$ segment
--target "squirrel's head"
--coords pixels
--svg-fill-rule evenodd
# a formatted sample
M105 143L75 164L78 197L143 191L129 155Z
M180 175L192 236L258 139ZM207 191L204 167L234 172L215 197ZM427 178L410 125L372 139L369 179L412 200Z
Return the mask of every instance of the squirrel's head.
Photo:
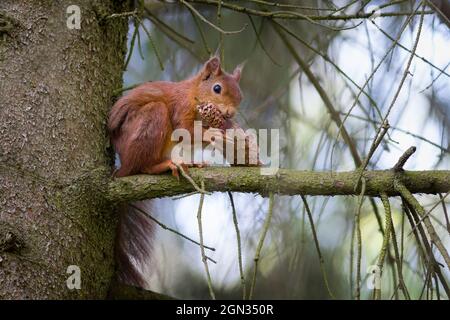
M195 98L200 103L211 103L216 106L225 118L231 118L235 115L240 103L242 99L242 94L239 86L239 82L241 75L242 66L236 67L232 74L228 74L221 69L220 60L218 57L213 57L205 63L201 70L197 75L196 78L198 85Z

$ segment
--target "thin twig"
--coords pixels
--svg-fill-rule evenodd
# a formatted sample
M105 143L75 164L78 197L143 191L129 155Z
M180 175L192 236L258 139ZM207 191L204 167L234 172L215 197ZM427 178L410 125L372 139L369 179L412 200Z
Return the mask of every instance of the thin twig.
M314 86L319 95L324 103L331 117L338 127L340 127L342 123L339 114L334 107L328 95L321 85L318 80L313 73L306 62L302 59L295 49L286 37L281 31L278 25L274 25L274 28L277 32L295 60L303 70L309 80ZM351 153L356 166L359 167L361 164L361 160L356 149L356 145L344 126L342 126L342 135L344 140L349 147Z
M189 11L200 35L203 45L208 56L212 56L212 52L210 48L206 39L205 33L200 25L198 20L195 14L190 10Z
M228 192L232 209L233 223L235 227L237 241L238 251L238 261L240 276L243 293L243 300L247 299L246 298L246 284L245 277L243 269L242 248L241 243L241 239L236 210L234 201L233 196L231 192Z
M450 149L443 147L436 143L427 139L424 137L419 135L395 126L390 125L391 130L394 131L398 131L402 133L406 134L423 141L437 148L446 153L450 153ZM380 125L381 123L377 121L359 116L357 115L349 114L348 116L362 121L366 121L372 123L376 125ZM340 114L344 115L348 114L345 112L339 112Z
M355 226L357 242L357 258L356 263L357 261L356 268L356 291L355 298L360 301L361 287L361 270L362 248L362 236L360 222L361 211L365 193L366 187L366 182L365 178L362 178L362 183L361 192L359 196L358 203L355 216Z
M226 31L217 26L204 17L201 13L194 8L194 7L184 0L179 0L182 4L186 6L187 8L204 22L219 32L223 34L229 35L232 34L237 34L243 31L247 26L247 24L244 25L240 30L232 31Z
M405 298L405 299L410 300L410 295L407 289L405 282L404 282L402 266L403 268L403 228L404 224L402 224L402 230L401 249L399 253L399 250L396 235L394 226L392 218L392 214L390 217L391 233L392 233L391 237L394 250L395 260L395 264L397 268L398 279L399 281L398 288L399 286L401 290ZM403 215L402 218L404 218ZM396 294L396 292L393 293Z
M168 38L177 44L191 54L191 56L195 58L197 61L202 62L205 58L200 56L192 49L192 44L189 39L184 39L183 36L171 28L162 23L162 21L156 19L154 15L148 14L148 17L153 24Z
M189 175L180 164L175 164L177 167L182 176L188 180L198 193L204 194L211 195L212 193L205 190L197 185L196 183Z
M396 38L380 60L376 67L373 70L370 75L366 80L362 87L360 89L352 105L349 109L345 116L339 129L336 138L335 143L333 146L331 156L332 157L337 140L341 132L342 127L358 102L361 95L366 87L373 78L380 67L384 61L388 56L395 48L403 33L403 32L409 24L412 19L413 15L410 15L406 21L403 24ZM415 12L419 9L419 5L415 11Z
M424 221L423 221L430 237L431 241L434 243L444 259L448 269L450 270L450 257L446 249L441 240L437 234L429 218L425 216L425 213L424 209L420 204L404 185L398 180L400 179L395 179L394 184L395 189L399 192L406 201L413 207L420 217L425 217Z
M439 193L439 195L443 208L444 215L445 217L447 230L449 233L450 235L450 223L448 214L445 202L444 203L444 198L443 198L441 193Z
M437 275L448 297L450 297L450 288L447 283L445 278L441 271L440 266L441 266L436 260L422 224L419 224L418 228L418 232L414 231L418 245L422 254L422 259L427 265L431 265L434 271ZM403 206L409 222L412 227L419 219L419 215L415 210L414 206L410 205L408 201L402 197ZM421 243L423 243L423 248L421 244ZM422 239L422 242L419 240Z
M270 193L269 198L269 204L268 213L266 219L264 223L262 232L259 239L254 258L254 269L252 281L249 294L248 299L251 300L253 296L256 284L256 280L257 274L258 264L260 257L260 255L266 235L270 224L273 212L274 201L274 197L273 193Z
M139 24L135 18L134 20L134 31L131 40L130 44L130 48L126 61L125 60L124 70L126 70L131 59L132 53L133 55L134 46L137 35L137 34L139 31Z
M237 5L225 2L222 2L222 7L238 12L251 15L277 19L292 19L314 21L341 20L366 19L373 16L373 12L337 15L300 15L294 11L268 11L270 10L262 11L256 10L251 8ZM382 12L379 17L387 17L406 16L411 14L411 12ZM219 0L188 0L189 2L217 6ZM431 11L425 11L424 14L432 14L435 12ZM186 0L178 0L183 3L186 3Z
M407 48L407 47L402 44L397 40L396 40L380 27L373 21L372 20L373 25L384 35L389 39L389 40L394 42L396 46L412 54L412 50ZM418 58L433 68L439 71L441 73L439 74L444 74L445 76L450 77L450 74L445 71L444 69L440 68L424 57L414 52L414 56Z
M384 117L382 126L380 126L376 134L378 138L383 129L384 131L384 125L387 121L390 113L394 106L398 98L407 76L410 74L409 70L420 39L424 18L424 4L422 8L419 25L416 37L411 54L409 58L404 72L399 85L395 94L392 100ZM376 145L378 141L375 139L370 148L373 152L369 154L365 161L366 166L374 152L378 146ZM365 169L363 165L363 170Z
M444 210L446 210L444 201L446 197L450 194L450 191L443 196L440 194L439 195L441 199L427 212L423 215L412 229L412 230L408 235L408 236L416 229L419 224L423 222L424 219L431 215L431 212L442 202L444 206ZM447 229L448 227L448 220L447 221ZM448 219L448 217L446 218Z
M220 59L223 66L225 64L224 59L224 38L223 33L219 32L219 43ZM222 26L222 0L221 0L218 2L217 11L217 25L220 29Z
M300 37L294 32L282 24L272 19L272 23L278 26L288 34L298 41L303 45L324 59L328 63L332 65L338 72L340 74L363 93L369 100L371 104L375 107L378 113L380 113L380 119L381 117L381 113L379 109L375 100L365 91L346 73L325 53L314 47L307 41L306 41Z
M141 39L140 32L137 32L138 47L138 51L142 60L145 60L144 54L143 53Z
M416 150L416 146L412 146L404 152L404 154L399 158L398 162L394 165L393 170L395 171L399 171L403 170L403 167L408 159L413 155Z
M263 51L266 55L275 65L280 66L280 64L270 55L268 51L265 47L260 36L260 33L257 31L256 26L251 15L248 15L251 25L256 37L256 41L260 46ZM261 22L261 28L259 29L262 29L263 23L264 21Z
M385 212L385 229L382 246L380 252L378 262L377 264L379 269L380 277L382 277L382 274L385 257L388 249L390 238L392 225L391 210L388 196L384 193L381 193L381 198ZM375 288L375 299L381 299L381 288Z
M383 139L390 127L389 123L385 119L383 123L383 125L379 128L382 128L382 131L377 133L377 136L369 151L367 156L362 164L360 168L358 168L359 174L358 178L357 178L355 186L355 190L356 190L362 177L365 170L368 164L370 159L374 153L375 151L383 140Z
M143 83L139 83L137 84L131 85L126 87L120 88L113 91L113 95L116 96L117 96L122 93L129 90L133 89L142 84Z
M155 52L155 56L156 56L161 70L164 70L164 67L163 62L155 43L149 31L146 27L142 20L138 17L137 18L141 25L148 38L151 45Z
M298 5L285 3L273 2L266 1L262 0L247 0L247 1L255 3L264 5L269 6L284 8L292 8L305 10L320 11L334 11L334 9L305 6Z
M135 209L142 214L143 214L156 223L161 227L164 229L174 233L179 236L195 244L200 246L200 243L190 238L176 230L169 227L164 224L152 216L147 212L131 203L130 202L129 206ZM217 250L214 248L209 246L203 245L204 247L205 248L209 250L213 251Z
M172 200L178 200L194 195L198 194L198 192L196 191L192 191L194 192L191 192L178 196L172 198Z
M303 202L310 223L314 241L318 255L320 266L320 267L325 285L328 292L328 293L332 299L336 299L330 288L325 268L325 264L324 259L321 252L319 243L314 224L313 217L305 196L301 195L301 198Z
M204 194L203 192L200 196L200 200L197 215L199 234L200 241L200 245L202 260L205 269L209 291L211 297L214 301L216 299L215 294L213 288L211 277L208 265L207 258L205 254L205 248L203 242L202 218L202 212L204 200ZM204 189L204 183L202 180L202 186Z
M149 19L160 29L164 28L174 36L175 36L186 42L187 42L192 45L196 42L185 35L176 30L172 27L160 19L155 15L153 14L149 8L145 7L144 9L147 14Z

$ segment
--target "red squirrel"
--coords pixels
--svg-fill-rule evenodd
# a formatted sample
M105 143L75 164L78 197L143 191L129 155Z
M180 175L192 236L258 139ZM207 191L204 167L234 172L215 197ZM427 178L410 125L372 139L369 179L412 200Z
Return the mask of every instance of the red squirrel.
M177 167L170 158L171 152L176 143L170 139L173 130L181 128L189 130L193 138L194 122L197 115L197 106L201 103L207 103L215 105L231 128L230 119L234 116L242 99L242 95L239 85L241 74L241 67L236 67L231 75L223 71L218 57L213 57L205 63L199 72L191 78L180 82L171 82L161 81L145 83L132 90L116 102L109 113L108 128L112 143L120 158L121 166L115 173L116 178L137 174L159 174L170 170L174 176L178 176ZM149 287L144 274L147 267L152 244L151 237L153 225L149 218L140 212L135 214L126 211L121 215L116 250L119 281L132 285L145 288ZM127 211L133 208L129 207Z
M238 66L231 75L221 69L219 57L214 57L206 62L200 72L191 78L180 82L166 82L162 81L145 83L132 90L128 94L117 101L110 112L108 126L113 145L120 158L121 166L115 175L119 177L141 173L156 174L171 170L173 174L177 175L177 168L170 158L171 151L176 142L170 140L173 130L181 128L189 130L193 137L194 123L196 116L196 106L203 102L211 103L220 111L225 119L229 119L234 116L242 98L239 82L242 70Z

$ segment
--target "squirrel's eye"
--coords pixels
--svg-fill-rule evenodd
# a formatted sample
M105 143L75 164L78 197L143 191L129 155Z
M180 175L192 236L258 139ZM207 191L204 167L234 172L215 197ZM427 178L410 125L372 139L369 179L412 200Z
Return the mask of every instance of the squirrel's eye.
M215 93L220 94L221 92L222 87L218 84L214 85L213 89Z

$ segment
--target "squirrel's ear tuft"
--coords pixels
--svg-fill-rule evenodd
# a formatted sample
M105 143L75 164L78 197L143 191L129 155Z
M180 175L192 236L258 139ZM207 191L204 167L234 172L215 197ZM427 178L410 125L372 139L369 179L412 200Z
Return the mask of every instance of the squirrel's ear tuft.
M246 61L244 61L244 62L238 65L234 70L232 75L237 82L241 81L240 80L242 71L245 65Z
M222 71L221 68L220 61L219 57L215 56L214 56L206 62L203 68L202 73L202 79L205 80L209 78L212 74L216 76L220 75Z

